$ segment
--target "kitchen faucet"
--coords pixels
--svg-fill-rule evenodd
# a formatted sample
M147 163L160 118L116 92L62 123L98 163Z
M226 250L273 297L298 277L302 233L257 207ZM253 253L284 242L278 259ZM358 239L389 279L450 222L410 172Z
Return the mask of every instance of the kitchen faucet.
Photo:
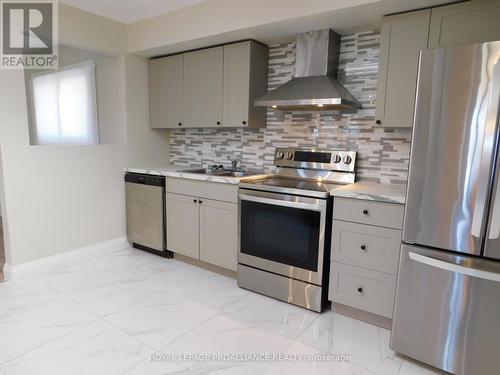
M232 158L231 156L227 156L228 160L232 161L231 162L232 170L237 170L238 168L238 163L240 162L240 158L238 157Z

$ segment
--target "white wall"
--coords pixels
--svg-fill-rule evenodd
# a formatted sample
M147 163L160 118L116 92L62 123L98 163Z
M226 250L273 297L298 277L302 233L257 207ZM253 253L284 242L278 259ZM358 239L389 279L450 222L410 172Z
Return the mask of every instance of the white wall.
M287 37L296 34L301 18L333 12L346 8L377 2L377 0L312 0L308 1L300 0L211 0L153 18L127 25L127 51L131 53L150 51L149 55L175 51L175 44L182 44L182 48L196 48L208 45L215 42L220 43L239 38L249 38L250 31L254 28L272 24L291 23L292 27L287 29ZM192 44L186 43L193 40Z
M127 165L139 163L168 163L168 140L164 137L152 138L153 132L148 129L147 100L142 95L147 88L146 64L140 60L121 55L119 67L122 72L120 106L117 117L126 122L129 142L123 145L71 146L29 146L29 138L24 76L22 71L0 70L0 147L3 170L4 194L0 190L2 210L6 220L6 257L9 264L16 265L66 251L112 239L125 235L125 217L123 171ZM65 6L60 4L60 43L117 55L123 54L125 46L124 25Z
M126 109L128 138L127 157L129 164L133 164L139 166L159 166L164 165L169 153L168 144L168 131L164 130L151 130L149 127L149 90L148 59L132 55L123 56L126 80Z

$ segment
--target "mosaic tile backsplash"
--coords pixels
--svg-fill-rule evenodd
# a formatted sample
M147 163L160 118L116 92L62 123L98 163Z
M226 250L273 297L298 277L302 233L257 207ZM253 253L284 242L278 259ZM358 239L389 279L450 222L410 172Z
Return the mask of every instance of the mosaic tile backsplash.
M359 180L398 184L406 184L409 159L411 129L384 129L377 126L374 121L379 55L379 32L373 31L342 36L339 72L339 81L357 98L363 108L355 113L319 112L284 112L268 110L266 129L188 129L172 130L170 134L170 163L181 166L206 166L216 163L227 164L227 156L239 157L243 168L262 170L269 172L273 170L274 148L279 147L314 147L336 149L345 149L358 151L357 175ZM295 41L270 46L268 87L270 91L293 77L295 64Z

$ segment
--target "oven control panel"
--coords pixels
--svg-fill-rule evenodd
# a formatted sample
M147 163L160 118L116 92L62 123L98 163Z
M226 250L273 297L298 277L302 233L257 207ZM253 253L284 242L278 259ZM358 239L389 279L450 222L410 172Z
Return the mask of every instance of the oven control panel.
M356 151L338 150L313 149L276 148L275 153L274 164L279 167L284 167L301 168L327 170L349 172L355 172L356 156Z

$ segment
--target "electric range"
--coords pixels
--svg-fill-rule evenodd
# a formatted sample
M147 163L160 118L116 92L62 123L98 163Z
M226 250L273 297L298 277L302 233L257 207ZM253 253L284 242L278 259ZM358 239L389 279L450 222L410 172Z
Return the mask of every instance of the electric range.
M240 213L239 233L238 282L239 286L319 312L327 306L327 288L328 282L333 200L330 196L331 188L355 182L356 152L340 150L277 148L275 152L274 163L277 168L273 176L263 179L241 183L239 191Z

